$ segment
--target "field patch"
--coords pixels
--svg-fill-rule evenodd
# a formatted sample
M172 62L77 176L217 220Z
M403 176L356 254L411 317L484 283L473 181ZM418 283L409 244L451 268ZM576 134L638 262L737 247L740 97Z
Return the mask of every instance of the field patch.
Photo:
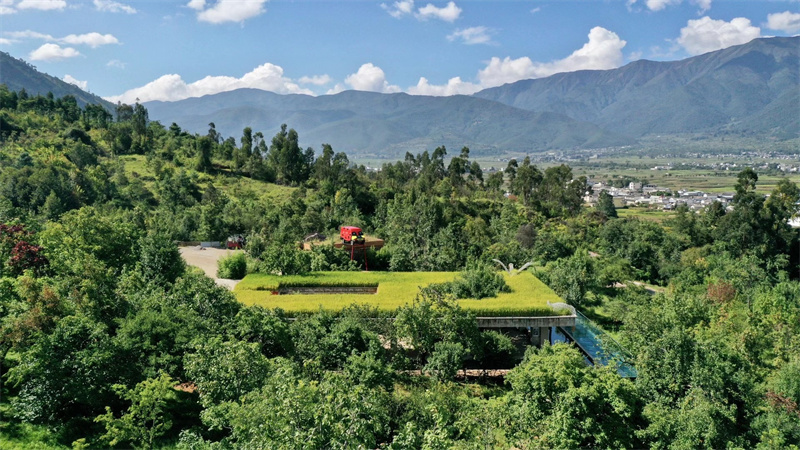
M312 313L322 309L334 311L342 309L354 303L370 305L384 311L393 311L400 307L413 302L421 288L431 284L451 281L459 277L459 272L313 272L303 276L280 276L260 274L250 274L235 287L234 293L239 301L247 305L256 305L268 308L280 308L290 314ZM512 292L500 294L496 297L478 300L465 298L457 302L464 308L472 311L479 316L540 316L559 315L546 304L564 301L529 271L513 276L504 273L504 277ZM335 292L341 289L372 288L377 287L375 293ZM315 288L321 292L312 292Z

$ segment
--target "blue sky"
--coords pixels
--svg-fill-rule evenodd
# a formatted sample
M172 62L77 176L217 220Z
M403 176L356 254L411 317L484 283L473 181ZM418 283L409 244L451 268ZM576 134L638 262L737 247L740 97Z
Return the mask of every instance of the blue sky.
M800 31L800 3L796 0L749 1L721 0L490 1L470 0L437 1L231 0L138 1L92 0L0 0L0 49L34 64L38 69L114 101L176 100L250 86L280 93L328 94L350 89L430 95L470 94L482 89L522 79L543 77L566 71L615 68L637 59L676 60L746 42L756 37L797 35Z

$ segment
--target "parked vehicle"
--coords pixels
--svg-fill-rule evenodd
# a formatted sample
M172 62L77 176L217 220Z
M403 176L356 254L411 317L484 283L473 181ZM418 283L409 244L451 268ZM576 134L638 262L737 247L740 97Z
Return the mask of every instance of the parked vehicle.
M225 245L226 249L242 249L245 243L245 238L241 235L234 235L227 238Z

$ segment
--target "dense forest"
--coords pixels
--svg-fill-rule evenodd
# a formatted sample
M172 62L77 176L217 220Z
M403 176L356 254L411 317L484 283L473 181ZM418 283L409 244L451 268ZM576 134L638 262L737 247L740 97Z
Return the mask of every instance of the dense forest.
M246 127L240 137L220 137L212 123L204 136L149 120L144 106L119 104L113 114L99 105L80 108L73 97L34 96L0 89L0 448L85 447L268 448L726 448L785 448L800 445L800 238L786 221L798 212L799 186L785 179L767 196L758 189L758 174L749 168L740 172L731 209L715 204L698 213L683 209L665 223L618 217L608 195L593 209L582 204L588 185L565 165L541 169L525 159L498 172L484 173L466 148L451 154L442 146L368 172L328 145L302 149L296 132L284 125L272 138ZM621 378L612 367L588 366L577 349L561 343L517 354L509 335L478 329L473 316L460 308L451 293L422 289L416 301L386 317L363 305L290 319L281 311L247 306L182 260L175 241L222 240L234 233L246 236L246 271L289 274L326 270L360 270L360 263L326 245L304 252L296 245L309 233L335 234L340 224L356 225L386 241L386 246L368 255L371 271L463 271L464 278L484 276L494 258L520 266L533 260L533 271L567 301L604 326L633 354L638 378ZM455 376L463 368L513 368L503 379Z

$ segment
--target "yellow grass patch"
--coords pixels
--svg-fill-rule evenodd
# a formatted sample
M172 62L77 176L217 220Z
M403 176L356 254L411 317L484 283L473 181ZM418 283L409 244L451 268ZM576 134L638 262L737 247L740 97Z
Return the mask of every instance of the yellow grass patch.
M315 272L305 276L279 276L258 274L247 275L234 289L234 293L239 301L247 305L257 305L267 308L280 308L291 314L315 312L321 309L336 311L356 303L371 305L383 311L393 311L402 306L414 302L420 287L455 280L459 272ZM546 303L563 301L554 292L531 273L527 272L513 276L503 274L512 292L500 294L494 298L458 300L459 304L479 316L526 316L557 315ZM306 294L272 295L282 287L318 287L377 286L377 294Z

